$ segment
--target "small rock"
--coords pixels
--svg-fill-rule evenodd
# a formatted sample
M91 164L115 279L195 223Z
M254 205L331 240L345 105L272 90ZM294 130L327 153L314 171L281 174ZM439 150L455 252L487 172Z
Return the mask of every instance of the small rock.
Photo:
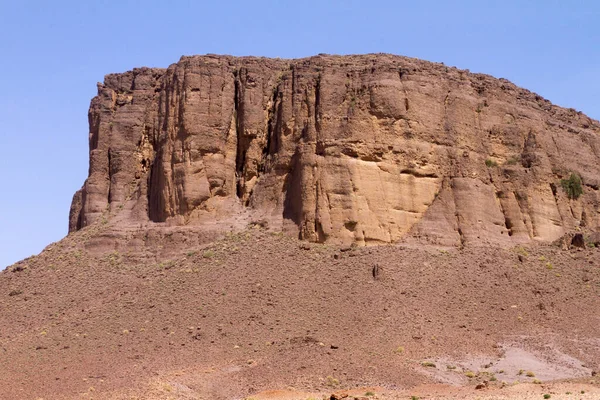
M372 268L372 275L375 280L378 280L379 278L380 273L381 269L379 266L379 264L375 264Z
M348 397L348 394L345 393L341 394L334 394L336 393L332 394L331 393L330 400L340 400Z
M571 241L571 245L572 247L581 248L585 248L585 242L583 234L579 233L576 233L573 237Z
M600 248L600 232L594 232L590 234L587 241L595 246L593 247Z
M301 248L299 249L306 250L311 250L311 245L308 243L301 243L299 247Z

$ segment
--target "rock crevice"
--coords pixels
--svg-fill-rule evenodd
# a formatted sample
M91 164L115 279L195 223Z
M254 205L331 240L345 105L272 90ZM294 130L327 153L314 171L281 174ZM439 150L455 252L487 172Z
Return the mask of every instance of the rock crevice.
M381 54L358 56L322 56L293 60L208 55L185 57L165 70L145 68L106 76L89 108L90 173L82 189L74 195L68 226L71 232L103 220L120 225L222 225L225 230L247 221L262 220L272 230L289 232L309 241L366 244L389 243L408 238L446 245L551 241L583 223L590 229L600 229L600 158L600 124L578 112L554 106L540 97L503 80L423 61L395 56ZM570 199L560 190L560 180L572 172L582 176L585 191L579 199Z

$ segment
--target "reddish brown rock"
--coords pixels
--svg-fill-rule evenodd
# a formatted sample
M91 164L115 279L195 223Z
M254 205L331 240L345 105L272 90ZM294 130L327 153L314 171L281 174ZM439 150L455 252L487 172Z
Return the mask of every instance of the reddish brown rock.
M571 246L573 247L580 248L584 248L587 246L586 245L583 234L579 233L578 233L574 235L571 241Z
M167 69L141 69L106 76L90 106L90 173L81 191L75 195L70 217L71 232L103 219L117 226L204 225L228 230L258 220L271 230L288 232L310 241L365 245L394 242L406 238L447 245L552 241L579 225L595 231L600 227L600 124L580 113L552 105L548 101L505 80L409 58L381 54L357 56L317 56L305 59L291 60L206 55L185 57ZM569 200L559 182L573 171L581 176L584 184L583 196Z

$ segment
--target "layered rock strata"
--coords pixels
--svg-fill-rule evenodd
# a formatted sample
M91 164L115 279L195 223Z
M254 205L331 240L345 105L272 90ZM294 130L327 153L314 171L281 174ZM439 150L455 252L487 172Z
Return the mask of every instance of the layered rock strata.
M205 55L185 57L165 70L145 68L106 76L89 108L90 173L82 189L75 194L70 215L70 232L101 221L118 225L140 227L169 225L220 226L226 231L241 221L258 223L309 241L365 245L387 243L412 238L441 245L502 244L553 240L578 227L600 229L600 123L574 110L557 107L539 96L504 80L419 60L382 54L357 56L319 56L296 60ZM574 172L583 178L583 195L570 200L559 182Z

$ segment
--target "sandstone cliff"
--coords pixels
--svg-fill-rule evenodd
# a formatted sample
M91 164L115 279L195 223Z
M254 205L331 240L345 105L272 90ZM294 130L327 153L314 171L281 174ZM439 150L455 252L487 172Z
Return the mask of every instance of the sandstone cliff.
M75 194L70 215L70 232L101 221L119 226L149 227L179 225L232 227L253 222L312 241L364 245L395 242L406 237L446 245L551 241L580 226L600 229L600 123L576 111L555 106L548 101L505 80L414 59L388 55L322 56L291 60L206 55L185 57L167 69L141 69L106 76L89 108L90 154L89 176L82 189ZM559 181L574 172L583 178L583 195L569 200Z

